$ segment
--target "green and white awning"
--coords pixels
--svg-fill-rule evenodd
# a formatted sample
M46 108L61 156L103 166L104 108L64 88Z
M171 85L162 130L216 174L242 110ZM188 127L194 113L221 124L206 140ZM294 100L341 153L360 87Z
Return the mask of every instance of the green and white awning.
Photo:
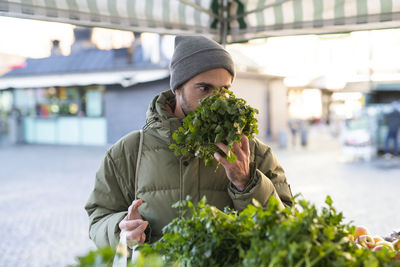
M0 0L0 15L70 23L77 25L102 27L143 32L155 32L169 34L200 34L207 35L220 42L236 42L263 37L301 34L347 32L357 30L400 27L400 0Z

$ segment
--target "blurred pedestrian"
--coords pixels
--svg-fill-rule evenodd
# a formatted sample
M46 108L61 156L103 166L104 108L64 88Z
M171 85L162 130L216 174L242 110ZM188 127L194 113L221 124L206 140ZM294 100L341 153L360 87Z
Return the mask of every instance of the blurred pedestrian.
M386 115L386 122L388 126L388 131L385 142L385 155L391 155L389 154L390 148L390 140L393 140L393 147L394 145L393 152L394 156L398 156L398 133L400 126L400 113L398 109L398 103L399 102L396 101L392 102L392 111Z
M22 116L21 111L17 108L13 107L10 112L9 114L8 123L9 140L10 144L14 145L20 143L21 141L20 139L22 127Z
M297 140L296 142L297 136L297 134L299 130L300 126L299 120L297 119L290 119L288 122L289 128L291 133L292 145L293 147L296 146Z
M304 147L306 147L308 143L308 128L307 121L303 120L301 120L300 123L300 135L301 145Z

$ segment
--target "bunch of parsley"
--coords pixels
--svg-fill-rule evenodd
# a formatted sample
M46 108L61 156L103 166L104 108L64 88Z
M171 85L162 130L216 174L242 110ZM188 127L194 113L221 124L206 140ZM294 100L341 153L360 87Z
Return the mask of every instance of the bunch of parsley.
M214 158L214 153L218 151L230 162L234 162L237 158L232 152L234 142L240 142L243 134L251 140L253 135L258 133L257 120L254 116L259 111L247 105L245 100L235 97L233 93L224 88L214 90L214 94L206 97L200 100L200 106L186 116L183 120L183 124L178 130L173 133L173 138L175 143L170 146L177 156L181 155L186 156L193 154L198 157L204 159L206 165L212 165ZM225 155L214 143L222 142L227 145L227 154Z
M149 254L158 253L163 255L165 265L186 266L304 266L399 266L400 262L394 259L396 252L385 249L375 252L362 248L357 248L354 242L349 240L348 236L354 233L354 226L342 223L343 215L337 212L332 205L332 201L328 195L325 201L327 205L319 212L315 206L304 200L297 201L295 207L287 208L280 210L277 199L271 198L266 209L256 202L239 214L231 209L224 212L206 204L205 198L195 205L188 200L181 202L176 206L186 206L191 215L178 217L163 229L164 234L162 238L152 245L145 245L141 247L143 254Z

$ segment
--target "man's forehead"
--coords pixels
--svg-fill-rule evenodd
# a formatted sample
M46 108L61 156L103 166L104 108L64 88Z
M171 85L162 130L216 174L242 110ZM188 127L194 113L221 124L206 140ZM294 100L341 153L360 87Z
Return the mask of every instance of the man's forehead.
M230 86L232 82L232 77L229 73L229 75L210 75L212 76L206 75L199 75L193 78L193 83L197 84L206 85L210 85L219 87L224 86Z

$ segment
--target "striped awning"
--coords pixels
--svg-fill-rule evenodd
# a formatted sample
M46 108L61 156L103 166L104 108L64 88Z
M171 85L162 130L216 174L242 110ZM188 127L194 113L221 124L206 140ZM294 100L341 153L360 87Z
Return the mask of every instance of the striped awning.
M261 37L304 34L332 33L371 29L392 28L400 27L400 0L6 0L0 0L0 15L70 23L77 25L102 27L142 32L153 32L169 34L200 34L207 35L220 42L238 42Z

